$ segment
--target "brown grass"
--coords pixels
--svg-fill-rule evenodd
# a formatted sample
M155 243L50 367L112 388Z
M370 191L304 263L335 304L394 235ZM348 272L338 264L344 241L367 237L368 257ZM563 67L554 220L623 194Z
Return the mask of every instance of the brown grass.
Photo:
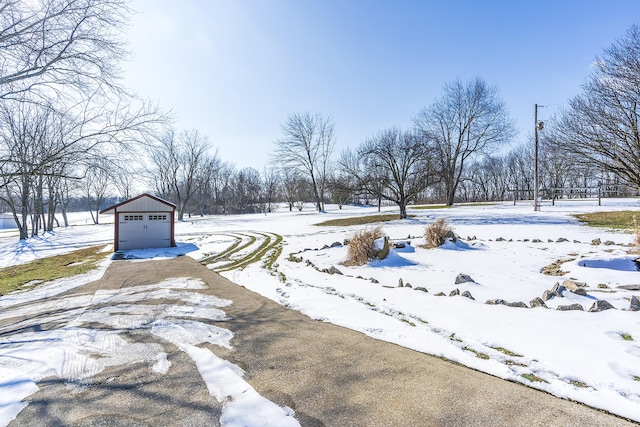
M594 227L606 228L624 230L634 230L634 216L638 214L638 211L634 211L626 210L627 211L601 212L579 214L573 215L579 220L589 226Z
M347 226L361 225L398 220L400 219L399 214L381 214L379 215L368 215L356 217L339 218L325 221L314 225L318 226L338 226L342 227ZM415 217L415 215L409 215L406 217L410 218Z
M425 228L425 235L424 233L427 248L434 248L440 246L446 242L446 235L451 229L445 219L441 218Z
M348 265L363 265L376 257L376 252L374 246L374 241L385 236L380 225L376 227L360 231L354 234L350 239L348 247L348 258L345 264Z
M35 284L49 281L71 276L85 273L96 268L98 263L112 254L103 252L104 246L96 246L74 251L69 253L35 260L27 263L0 269L0 296L13 291L22 289L25 285L31 283Z

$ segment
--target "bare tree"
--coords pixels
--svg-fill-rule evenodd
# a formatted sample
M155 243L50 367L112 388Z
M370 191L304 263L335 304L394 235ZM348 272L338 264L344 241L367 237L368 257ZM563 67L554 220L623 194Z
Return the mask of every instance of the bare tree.
M514 134L514 124L508 116L505 104L498 98L497 88L488 86L482 79L476 78L466 83L456 80L445 85L443 95L428 107L423 109L414 120L416 127L431 144L435 163L445 188L447 205L453 205L458 185L461 181L468 162L475 156L486 153L494 146L508 141Z
M276 168L265 168L263 175L263 185L262 185L266 212L272 212L276 210L276 203L280 195L280 185L281 177Z
M104 200L109 194L110 189L113 178L113 164L107 160L97 160L86 169L84 183L85 194L89 210L94 224L99 224L99 210L103 208L102 204Z
M406 206L417 199L419 194L432 183L432 170L429 160L428 148L423 138L415 133L411 132L404 132L397 128L393 128L381 132L368 140L358 148L357 156L342 155L340 166L357 180L358 186L361 190L397 204L400 210L400 218L407 218ZM352 161L345 161L351 157ZM357 158L357 163L352 160Z
M317 210L320 212L324 210L324 197L330 175L330 160L335 143L335 133L333 120L329 117L325 117L317 113L303 112L305 113L296 113L289 116L286 123L282 126L283 138L275 142L276 146L273 159L284 169L291 168L308 178L311 184Z
M629 28L624 37L614 42L612 46L605 50L601 58L596 58L594 71L582 87L582 93L571 100L568 107L563 109L555 121L548 127L558 148L577 155L573 159L584 165L594 165L602 170L614 173L625 182L640 187L640 26L634 25Z
M151 159L152 165L151 178L156 189L160 196L176 202L179 221L183 221L185 211L190 200L196 193L202 181L198 179L200 177L202 168L206 167L209 159L207 152L210 147L208 139L196 130L184 131L177 136L175 130L170 128L157 140L157 144L151 149Z
M49 98L54 94L66 96L70 88L76 88L76 94L91 92L99 87L117 88L118 72L117 63L126 53L120 33L127 22L130 11L125 0L32 0L28 1L4 0L0 4L0 98L21 97L29 93Z

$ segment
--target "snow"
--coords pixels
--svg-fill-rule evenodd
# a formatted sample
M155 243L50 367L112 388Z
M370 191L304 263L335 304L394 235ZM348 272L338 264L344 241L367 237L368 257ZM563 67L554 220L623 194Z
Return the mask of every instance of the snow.
M410 243L403 248L392 249L386 259L363 266L345 266L346 247L335 245L368 226L320 227L313 225L329 219L376 214L376 208L327 206L326 213L277 211L269 214L196 218L176 224L177 249L132 251L125 256L136 259L185 255L198 259L212 258L210 267L242 286L313 318L347 327L375 338L446 358L491 374L640 421L640 313L628 311L630 297L640 292L622 289L617 286L640 284L640 275L631 249L632 235L584 226L571 215L578 213L639 208L637 199L603 199L603 207L593 200L557 201L555 206L545 205L536 213L530 204L463 205L448 209L409 210L413 218L381 224L391 241ZM118 330L149 326L156 335L177 345L194 360L213 397L236 393L225 407L222 421L228 425L263 425L272 415L280 426L295 422L293 411L265 400L243 380L240 371L199 344L214 342L214 346L232 347L232 338L223 328L213 329L200 319L225 319L223 308L232 302L221 298L201 300L202 294L184 291L198 285L184 278L177 282L158 284L135 291L95 294L95 301L69 300L69 318L76 316L111 325ZM11 346L27 364L16 370L8 361L4 345L0 351L0 383L2 400L15 395L9 403L0 402L0 424L8 422L26 403L20 401L36 390L38 380L52 371L64 378L87 378L104 367L94 363L110 363L112 349L121 345L118 334L100 337L101 331L83 330L71 322L69 328L49 332L28 341L84 357L92 352L108 355L91 363L78 359L86 369L72 375L54 363L37 359L38 344ZM112 225L79 225L64 229L18 244L14 235L0 235L0 266L12 265L82 247L111 243ZM42 301L102 274L102 269L83 278L36 286L33 290L0 297L1 319L8 315L6 309L25 314L29 310L53 311ZM588 284L586 297L568 292L545 302L550 309L484 304L488 299L527 303L568 278ZM424 227L444 217L462 239L431 250L422 248ZM259 245L271 242L282 235L281 254L270 268L266 262L253 262L240 269L222 268L230 262L259 252ZM140 353L156 372L166 372L168 363L159 348ZM190 303L168 307L139 305L141 294ZM606 299L617 309L594 313L587 311L597 299ZM540 269L560 259L563 276L545 276ZM555 307L579 303L585 311L555 311ZM454 284L459 273L469 274L474 282ZM448 295L454 290L470 292L474 299ZM11 334L0 341L18 342L24 338ZM57 333L89 339L64 340ZM596 238L616 245L591 245ZM342 274L327 274L329 267L336 267ZM278 253L275 245L262 258ZM530 382L531 374L543 381ZM216 259L214 255L227 252L227 256ZM304 260L296 263L288 254ZM398 287L399 279L410 286ZM39 305L18 305L32 301Z

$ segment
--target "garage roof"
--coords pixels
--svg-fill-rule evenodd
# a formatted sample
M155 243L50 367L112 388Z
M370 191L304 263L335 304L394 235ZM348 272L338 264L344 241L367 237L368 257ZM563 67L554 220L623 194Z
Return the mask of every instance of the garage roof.
M145 193L138 196L107 208L100 211L100 214L120 212L158 212L171 211L175 210L176 205L161 198Z

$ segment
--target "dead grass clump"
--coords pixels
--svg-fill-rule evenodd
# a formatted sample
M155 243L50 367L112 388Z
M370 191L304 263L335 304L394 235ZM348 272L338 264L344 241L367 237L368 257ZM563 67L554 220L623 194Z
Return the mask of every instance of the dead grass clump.
M357 232L350 238L348 248L348 258L345 264L348 265L363 265L376 258L376 253L374 241L385 236L380 225L376 227L367 229Z
M453 232L444 218L440 218L430 225L426 227L424 236L425 236L426 243L425 247L429 248L433 248L438 247L442 245L446 242L447 237L454 235Z
M633 216L634 234L634 243L636 247L640 247L640 228L637 220L635 215Z

